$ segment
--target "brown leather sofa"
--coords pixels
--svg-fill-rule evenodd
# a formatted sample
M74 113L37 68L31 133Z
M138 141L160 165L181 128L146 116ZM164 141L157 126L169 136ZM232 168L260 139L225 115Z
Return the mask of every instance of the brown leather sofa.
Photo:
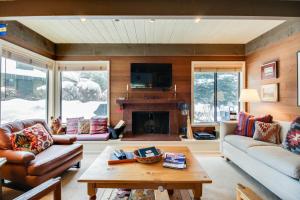
M51 147L36 155L30 152L20 151L13 151L10 141L10 137L11 133L16 132L38 123L42 124L49 132L49 128L44 120L35 120L26 120L11 122L0 127L0 157L6 157L7 163L1 168L2 178L12 181L12 182L28 186L34 187L49 179L57 176L69 168L77 164L78 164L78 168L83 156L83 148L81 144L73 143L76 141L76 137L63 135L53 135L54 143Z

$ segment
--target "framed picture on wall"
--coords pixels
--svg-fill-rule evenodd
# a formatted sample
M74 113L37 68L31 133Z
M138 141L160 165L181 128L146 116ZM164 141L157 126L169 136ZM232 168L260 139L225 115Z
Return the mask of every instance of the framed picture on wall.
M273 61L262 65L261 68L261 80L277 78L277 61Z
M270 84L262 85L261 88L261 97L262 101L269 102L277 102L278 100L278 84L276 83L274 84Z
M297 54L297 83L298 97L297 95L298 106L300 106L300 51L298 51Z

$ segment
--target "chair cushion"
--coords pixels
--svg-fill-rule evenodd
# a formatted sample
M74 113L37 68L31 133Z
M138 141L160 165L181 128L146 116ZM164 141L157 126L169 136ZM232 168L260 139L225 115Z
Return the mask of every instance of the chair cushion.
M284 174L293 178L298 179L300 178L300 156L293 153L279 146L255 146L248 149L248 154L254 158L262 162L276 170Z
M77 141L107 141L109 138L109 133L104 133L102 134L83 134L77 135Z
M36 155L35 159L30 162L27 171L29 175L33 175L37 176L42 175L61 165L76 156L82 152L83 148L81 144L74 144L70 145L53 145L44 151Z
M234 146L242 151L247 152L247 151L249 147L258 146L275 146L276 144L259 141L255 140L252 138L243 136L235 135L227 135L224 139L225 141Z

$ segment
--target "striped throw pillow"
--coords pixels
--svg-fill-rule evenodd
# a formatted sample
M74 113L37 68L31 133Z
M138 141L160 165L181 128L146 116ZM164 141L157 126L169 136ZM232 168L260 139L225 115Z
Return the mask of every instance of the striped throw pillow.
M90 134L98 134L107 133L108 131L107 122L107 118L94 118L90 119Z
M85 118L81 117L77 117L79 118L69 118L65 119L67 120L66 130L67 128L66 133L67 134L78 134L78 129L79 121L83 120Z
M250 137L253 137L255 130L255 122L257 121L267 123L272 123L273 119L274 118L270 115L266 115L261 117L255 117L252 115L246 112L240 112L238 118L238 124L235 133L238 135Z

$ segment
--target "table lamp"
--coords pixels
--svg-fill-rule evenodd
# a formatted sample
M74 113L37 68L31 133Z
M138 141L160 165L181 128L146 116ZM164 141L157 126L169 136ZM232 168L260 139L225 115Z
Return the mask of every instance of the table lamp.
M260 98L258 93L256 89L242 89L241 92L240 96L239 101L245 103L251 103L260 102Z
M189 109L189 105L187 103L183 103L182 105L181 103L180 110L182 115L187 117L186 122L186 131L185 138L192 139L193 139L193 135L192 131L190 118L189 111L190 111Z

